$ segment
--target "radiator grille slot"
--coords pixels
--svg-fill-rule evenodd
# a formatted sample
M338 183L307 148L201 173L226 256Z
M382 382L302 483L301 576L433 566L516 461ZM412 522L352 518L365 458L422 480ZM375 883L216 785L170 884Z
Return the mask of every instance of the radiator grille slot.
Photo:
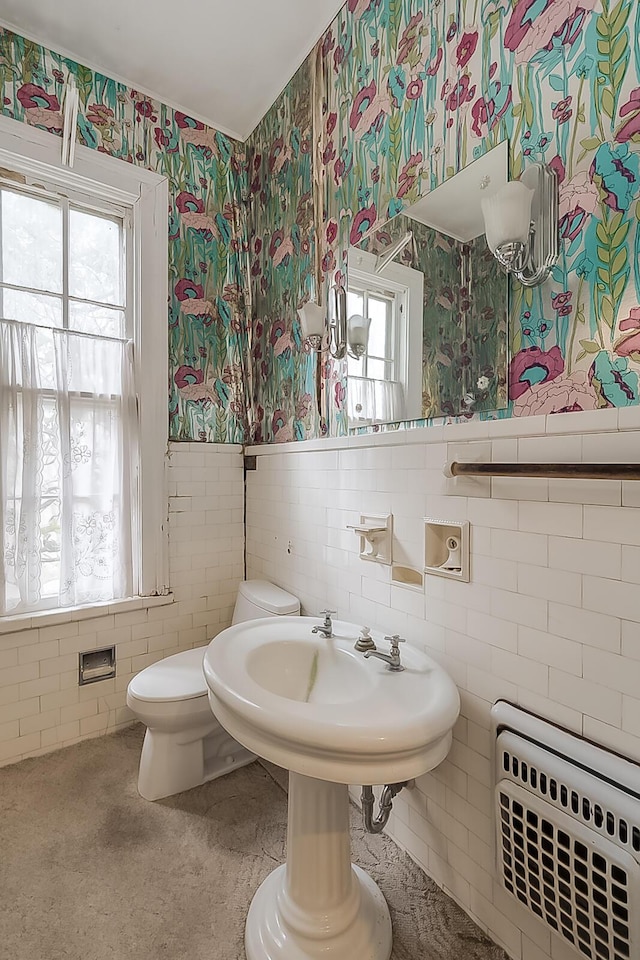
M612 782L611 769L618 769L604 750L536 719L536 735L549 728L549 742L534 742L514 731L515 723L497 733L495 765L496 864L501 881L507 892L588 960L636 960L640 954L640 802L634 788ZM580 765L572 761L571 754L579 741ZM508 707L507 717L517 722L518 708ZM585 756L594 762L587 770Z

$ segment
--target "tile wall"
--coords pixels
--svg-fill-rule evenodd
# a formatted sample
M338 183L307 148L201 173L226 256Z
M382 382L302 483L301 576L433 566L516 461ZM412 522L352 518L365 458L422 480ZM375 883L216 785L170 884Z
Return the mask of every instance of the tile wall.
M506 895L493 879L490 704L502 696L640 762L640 482L506 479L445 479L441 470L446 459L491 459L505 461L640 461L640 415L635 408L488 422L249 449L258 455L256 472L247 474L247 576L265 576L300 597L304 613L315 614L325 606L337 609L339 616L401 635L423 647L447 669L460 688L462 709L449 759L397 799L388 832L517 960L575 960L576 954ZM398 563L423 568L423 517L471 521L471 580L467 584L429 575L423 592L390 583L390 568L358 558L358 539L345 525L359 521L361 513L394 514L394 556Z
M132 719L125 702L127 684L134 674L160 658L203 644L230 623L238 584L243 579L244 551L242 448L238 445L187 443L170 443L168 456L169 560L172 600L147 607L115 604L103 612L77 611L63 622L58 615L19 624L0 621L0 765L9 763L117 729ZM78 652L116 644L117 678L78 687Z

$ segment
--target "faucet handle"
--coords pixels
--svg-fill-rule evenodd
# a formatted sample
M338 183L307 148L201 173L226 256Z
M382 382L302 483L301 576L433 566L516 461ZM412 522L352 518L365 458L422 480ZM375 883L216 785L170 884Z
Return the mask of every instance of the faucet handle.
M319 611L320 616L324 614L325 618L329 618L337 613L337 610L327 609Z
M407 641L397 634L392 636L385 636L384 640L390 642L392 652L399 652L399 644Z

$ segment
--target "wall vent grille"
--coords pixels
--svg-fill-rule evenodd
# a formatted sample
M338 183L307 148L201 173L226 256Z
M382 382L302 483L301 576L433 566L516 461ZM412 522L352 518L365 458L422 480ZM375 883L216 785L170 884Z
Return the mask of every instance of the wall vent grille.
M512 896L589 960L635 960L640 954L640 799L619 783L614 784L603 771L609 772L602 748L593 746L593 770L583 766L589 745L580 740L582 766L554 751L568 748L574 736L537 720L537 736L548 726L549 743L534 742L514 731L519 710L510 707L510 729L497 727L495 760L496 862L502 884Z

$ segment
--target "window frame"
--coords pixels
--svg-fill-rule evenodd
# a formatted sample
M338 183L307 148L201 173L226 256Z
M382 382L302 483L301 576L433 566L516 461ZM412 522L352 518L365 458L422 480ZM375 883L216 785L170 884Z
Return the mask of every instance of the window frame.
M394 338L396 381L402 383L405 390L406 404L405 419L410 420L422 418L422 357L424 277L421 271L393 262L387 265L381 274L374 273L378 257L370 252L350 247L348 257L348 288L353 280L363 288L383 291L395 295L396 303L393 334Z
M134 348L134 368L139 422L139 468L137 482L137 526L132 535L140 545L133 577L139 591L131 599L169 595L166 455L168 440L168 404L166 390L168 366L167 303L168 261L168 182L166 177L78 144L72 169L61 164L61 138L0 115L0 167L35 181L39 180L60 190L96 198L96 206L102 201L124 208L131 217L131 302ZM57 616L72 612L73 608L53 607L46 614ZM17 615L17 620L39 613ZM4 622L14 619L9 615L0 618ZM115 599L110 603L117 604L124 601Z

